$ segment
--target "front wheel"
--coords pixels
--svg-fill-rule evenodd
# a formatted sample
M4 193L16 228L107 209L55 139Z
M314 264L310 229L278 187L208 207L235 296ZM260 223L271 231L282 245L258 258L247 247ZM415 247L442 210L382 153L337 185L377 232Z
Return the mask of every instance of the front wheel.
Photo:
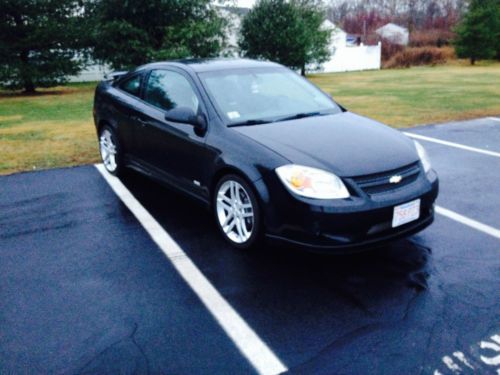
M255 195L250 185L242 178L236 175L227 175L220 180L217 185L215 191L213 208L214 206L216 220L219 228L225 239L233 246L242 249L247 249L253 247L258 241L260 237L260 213L258 203Z

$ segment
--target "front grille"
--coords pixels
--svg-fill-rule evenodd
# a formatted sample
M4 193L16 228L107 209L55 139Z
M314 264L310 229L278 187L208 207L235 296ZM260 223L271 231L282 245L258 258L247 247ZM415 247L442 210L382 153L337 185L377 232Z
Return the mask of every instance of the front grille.
M420 171L420 166L419 161L403 167L385 172L362 176L352 178L353 182L366 193L370 195L391 191L403 187L412 183L418 178ZM397 183L391 183L390 179L395 176L400 176L401 180Z

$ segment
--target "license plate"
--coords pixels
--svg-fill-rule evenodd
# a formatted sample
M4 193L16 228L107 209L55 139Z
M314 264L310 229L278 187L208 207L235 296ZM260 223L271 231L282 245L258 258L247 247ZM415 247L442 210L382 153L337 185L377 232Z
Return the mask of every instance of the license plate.
M394 207L393 218L392 223L392 227L397 227L418 219L420 215L420 199L419 199L400 205Z

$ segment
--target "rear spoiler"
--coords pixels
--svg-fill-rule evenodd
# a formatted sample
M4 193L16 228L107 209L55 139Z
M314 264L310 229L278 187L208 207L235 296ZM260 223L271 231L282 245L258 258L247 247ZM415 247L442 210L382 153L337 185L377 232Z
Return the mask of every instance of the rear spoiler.
M121 77L122 76L128 73L128 71L117 71L113 72L107 73L104 75L104 79L110 81L115 81Z

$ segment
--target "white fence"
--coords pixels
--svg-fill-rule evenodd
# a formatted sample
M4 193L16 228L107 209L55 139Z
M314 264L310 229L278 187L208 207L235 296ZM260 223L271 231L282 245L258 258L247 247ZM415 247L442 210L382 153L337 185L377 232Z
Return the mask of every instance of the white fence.
M315 70L317 72L338 72L381 69L381 44L380 42L375 46L367 46L363 45L357 46L345 46L337 47L332 55L330 60L322 64L320 68Z

